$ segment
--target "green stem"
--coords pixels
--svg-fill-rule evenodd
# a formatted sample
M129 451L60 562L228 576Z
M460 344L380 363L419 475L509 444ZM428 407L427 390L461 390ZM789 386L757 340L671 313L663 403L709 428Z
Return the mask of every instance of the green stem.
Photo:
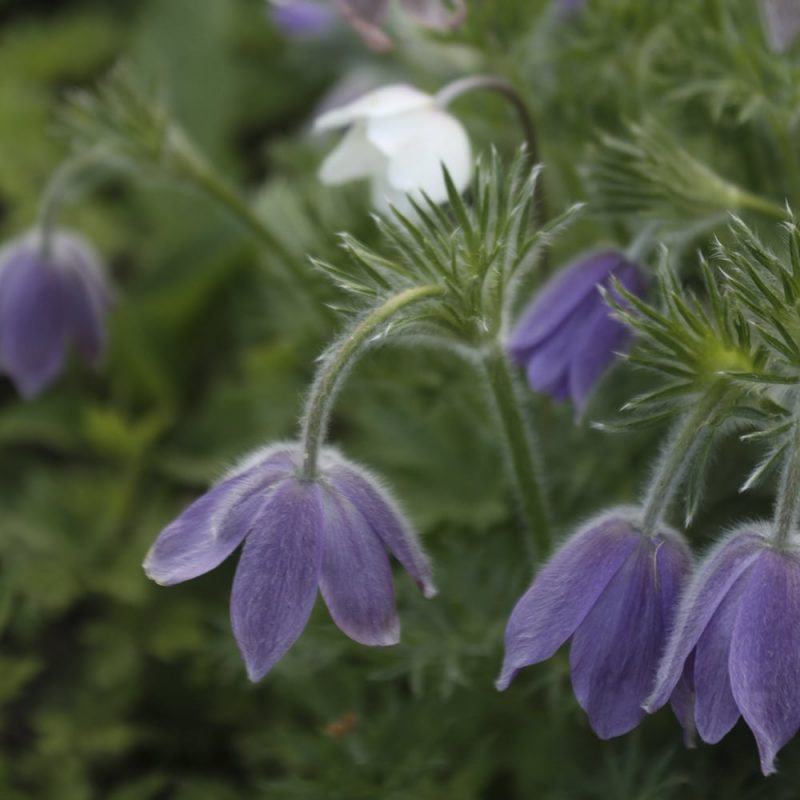
M325 354L307 400L301 424L301 440L303 444L303 456L302 477L306 480L314 480L317 474L319 453L326 435L330 414L339 388L352 363L361 350L394 315L411 305L443 293L443 288L433 285L424 285L403 290L389 298L364 317L342 338L335 343Z
M74 189L75 181L89 169L105 161L110 161L109 155L103 148L93 147L77 154L63 161L52 175L44 189L39 207L38 220L38 227L41 233L41 243L42 251L46 256L49 252L52 234L61 210L65 203L70 191Z
M296 277L289 266L292 262L293 256L246 201L239 195L233 187L218 174L210 164L185 136L178 132L173 132L168 149L170 155L174 162L174 169L178 176L187 180L216 201L232 215L257 240L276 257L273 262L286 282L293 285L297 283Z
M524 414L515 379L502 347L495 345L483 353L482 364L491 394L491 399L496 411L507 453L509 470L524 522L530 535L526 540L526 547L531 557L545 554L551 542L550 527L545 500L533 447L533 436Z
M644 534L651 535L656 532L695 455L705 440L705 436L712 435L714 431L708 430L708 418L721 400L723 389L720 384L714 384L695 405L692 409L681 418L676 425L661 461L652 477L645 496L642 526Z
M800 504L800 397L796 409L792 433L793 437L788 446L785 461L775 505L773 542L777 548L784 548L796 526Z
M756 212L775 219L779 221L788 221L789 215L785 207L754 194L745 191L741 191L738 196L738 205L743 208Z

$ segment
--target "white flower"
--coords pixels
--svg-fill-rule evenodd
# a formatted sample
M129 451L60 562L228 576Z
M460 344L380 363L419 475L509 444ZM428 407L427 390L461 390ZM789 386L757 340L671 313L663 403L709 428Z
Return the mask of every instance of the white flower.
M327 157L320 168L319 177L324 184L337 184L364 178L371 179L373 202L379 209L388 209L390 203L405 211L410 207L407 195L420 200L424 191L435 203L443 202L448 198L441 165L446 167L457 189L462 192L469 183L473 165L470 143L465 130L458 120L437 106L435 98L410 86L398 84L372 91L353 102L323 114L315 121L314 130L321 131L350 126L342 141Z

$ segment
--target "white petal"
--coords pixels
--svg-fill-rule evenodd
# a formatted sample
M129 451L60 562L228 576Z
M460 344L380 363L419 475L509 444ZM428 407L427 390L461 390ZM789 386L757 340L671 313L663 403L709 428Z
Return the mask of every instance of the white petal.
M371 194L373 207L380 213L388 215L393 207L405 215L413 217L414 213L413 207L408 199L407 194L392 187L384 174L380 174L373 177L371 188Z
M387 176L389 184L395 189L408 193L419 194L424 191L435 202L444 202L447 198L446 188L442 172L442 164L447 168L458 191L463 191L468 185L472 174L473 162L470 144L465 129L454 117L436 108L405 116L412 124L405 137L399 135L392 141ZM370 140L383 151L391 137L384 137L388 130L382 131L380 137L384 146L377 145L371 124L367 132Z
M385 172L387 164L385 157L366 139L365 123L359 121L345 135L337 147L326 157L319 170L319 179L326 184L339 184Z
M316 119L314 123L314 131L321 131L343 127L359 120L377 118L390 115L399 114L431 106L434 99L429 95L405 84L396 84L377 89L342 107L330 110Z

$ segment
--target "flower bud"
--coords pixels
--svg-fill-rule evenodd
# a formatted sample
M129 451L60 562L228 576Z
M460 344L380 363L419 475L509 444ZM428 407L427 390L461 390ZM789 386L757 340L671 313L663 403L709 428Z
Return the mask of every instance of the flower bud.
M111 302L111 293L97 255L87 242L74 234L59 231L52 234L45 252L41 232L33 231L6 245L0 252L0 369L9 376L24 397L36 396L58 377L64 368L68 344L73 344L85 362L95 365L101 360L106 344L106 318Z

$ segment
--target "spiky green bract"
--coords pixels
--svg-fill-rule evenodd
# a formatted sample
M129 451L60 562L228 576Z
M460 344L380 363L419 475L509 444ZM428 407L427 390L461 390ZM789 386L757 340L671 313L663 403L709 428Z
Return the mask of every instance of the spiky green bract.
M319 261L315 262L340 288L352 297L356 306L375 303L392 294L420 284L438 285L444 290L434 309L427 308L425 318L406 317L404 323L414 323L415 332L467 346L478 346L496 340L505 327L518 283L535 267L538 256L571 221L580 207L575 205L539 229L532 224L536 187L541 169L531 167L524 152L520 152L509 167L504 167L499 156L494 151L487 164L478 163L468 202L457 191L445 170L449 202L445 208L425 198L423 203L412 202L414 215L406 215L394 208L390 217L375 217L385 247L379 251L347 234L342 234L342 247L350 258L345 266Z

